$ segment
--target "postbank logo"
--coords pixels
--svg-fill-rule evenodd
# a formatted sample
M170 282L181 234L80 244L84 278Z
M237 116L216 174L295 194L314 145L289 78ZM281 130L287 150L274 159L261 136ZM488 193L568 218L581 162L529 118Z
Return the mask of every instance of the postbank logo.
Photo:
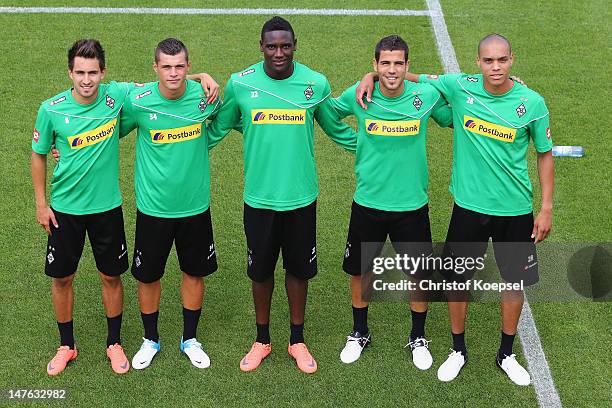
M514 142L516 134L516 129L502 126L478 119L470 116L464 115L464 129L477 134L494 139L509 143Z
M366 132L370 134L384 136L410 136L419 134L420 128L420 120L400 121L387 121L366 119L365 124Z
M261 124L274 124L297 125L305 123L306 111L302 109L293 110L289 109L255 109L251 111L252 123L256 125Z
M116 127L117 118L116 118L92 130L73 136L67 138L69 144L71 149L79 149L99 143L111 137L115 131Z
M150 130L151 139L154 144L164 144L181 142L196 139L202 136L202 127L201 123L178 128L158 130Z

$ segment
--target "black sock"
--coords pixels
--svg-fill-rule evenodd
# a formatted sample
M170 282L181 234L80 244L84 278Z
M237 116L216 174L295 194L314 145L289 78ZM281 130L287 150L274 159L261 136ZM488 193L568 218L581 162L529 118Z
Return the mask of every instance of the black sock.
M107 348L111 345L117 344L121 344L120 333L122 321L122 313L112 318L107 316Z
M197 328L199 320L201 313L201 309L193 310L187 309L183 307L183 320L184 324L183 335L183 339L184 341L189 339L196 338L197 334Z
M293 324L291 324L291 331L290 344L292 345L298 343L304 343L304 338L303 334L304 324L297 325Z
M501 343L500 348L498 352L498 359L502 360L506 356L510 356L512 353L513 344L515 336L516 335L509 335L505 333L502 330Z
M263 344L270 344L271 342L269 330L269 324L256 324L257 328L257 337L256 341Z
M410 340L414 340L420 337L425 337L425 325L427 313L427 310L423 312L418 312L411 310L412 327L410 335Z
M141 317L144 327L145 334L144 335L145 338L152 341L157 342L159 341L159 337L157 323L158 322L159 310L153 313L147 314L141 312Z
M363 335L367 334L369 331L367 320L368 316L368 305L362 308L358 308L352 305L353 321L353 331L359 332Z
M458 334L452 333L453 341L453 349L460 352L465 356L463 357L467 356L467 351L465 343L464 335L465 333L463 332Z
M72 349L74 349L73 323L72 319L71 321L63 323L57 322L58 327L60 335L60 340L61 346L68 346Z

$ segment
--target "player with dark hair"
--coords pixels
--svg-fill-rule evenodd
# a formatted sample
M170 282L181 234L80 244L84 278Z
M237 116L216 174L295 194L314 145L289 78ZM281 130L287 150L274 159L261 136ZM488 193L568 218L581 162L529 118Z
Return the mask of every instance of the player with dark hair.
M173 56L183 53L186 61L189 61L189 54L187 49L185 45L180 40L173 38L169 38L162 41L156 46L155 51L155 63L158 63L162 57L162 54Z
M252 281L252 290L255 306L257 337L250 351L240 362L241 371L255 370L271 350L269 327L270 308L274 284L274 271L280 250L282 250L286 289L289 302L291 335L287 352L295 359L300 370L307 373L314 373L318 367L305 345L303 332L308 282L317 272L316 235L316 202L318 190L314 150L314 123L315 119L334 140L349 150L354 149L347 141L352 138L353 129L336 120L329 99L332 90L325 76L293 60L297 42L291 24L281 17L273 17L262 26L260 44L263 60L230 77L225 89L224 104L219 113L209 126L212 148L234 127L241 127L244 137L244 225L247 242L247 273Z
M552 223L554 171L548 109L541 95L510 78L509 73L514 60L509 41L498 33L485 36L479 43L477 61L481 74L418 75L407 73L406 78L412 81L428 83L440 91L453 108L454 146L453 168L450 189L455 202L446 240L445 255L478 257L484 254L490 237L493 242L497 263L504 281L522 283L525 287L534 284L539 280L535 244L548 236ZM529 373L517 362L512 349L524 298L522 290L507 290L502 292L501 307L502 326L501 343L496 358L497 364L516 385L528 385L531 381ZM467 351L464 339L465 323L468 305L464 294L450 293L448 305L453 341L453 351L438 370L438 379L451 382L457 376L467 360ZM541 208L537 218L533 218L533 197L526 156L530 139L534 142L541 188ZM367 74L356 94L358 102L364 93L371 94L372 74ZM471 274L450 273L445 278L455 280L471 279Z
M129 92L140 84L115 82L101 84L106 71L104 50L97 40L87 39L75 42L68 52L69 75L73 82L73 88L58 95L43 103L39 111L32 143L32 174L37 206L37 219L49 234L46 273L53 277L52 298L60 332L60 346L56 355L48 365L47 370L50 375L57 375L65 369L67 363L77 357L72 323L73 297L72 283L82 252L86 232L90 240L103 286L102 291L108 326L107 355L115 372L120 374L129 371L129 363L121 346L120 333L123 303L123 287L119 275L128 268L127 253L118 180L119 163L118 158L119 116ZM46 203L46 156L50 150L57 161L63 155L62 165L55 168L52 182L51 207ZM200 73L189 77L202 81L201 87L209 103L217 98L218 85L208 74Z
M60 346L55 356L47 366L48 375L57 375L65 369L67 363L77 357L73 331L73 281L84 246L85 234L89 237L102 285L102 296L107 319L107 355L115 372L120 374L128 371L129 363L122 348L120 334L123 305L123 287L120 275L128 269L128 262L118 177L119 168L118 145L119 140L118 117L129 90L128 84L113 82L101 84L106 72L104 50L96 39L77 40L68 52L68 73L72 81L73 87L43 102L38 112L32 143L32 176L35 193L38 221L48 233L45 273L53 278L51 287L52 299L60 335ZM46 200L46 158L54 144L63 156L61 166L56 166L53 173L50 206Z
M377 43L372 64L380 80L374 90L369 109L365 110L358 105L354 96L358 83L344 91L340 97L331 101L340 117L356 115L358 129L355 168L357 186L353 202L343 268L351 277L350 286L352 296L353 328L340 355L341 361L348 363L356 361L371 340L367 322L368 312L368 301L362 297L363 282L371 276L373 259L378 256L388 235L397 253L414 257L427 256L433 253L428 208L428 171L426 151L427 122L431 116L440 126L447 127L452 123L451 110L436 89L430 85L412 83L404 79L409 64L407 43L399 36L393 35L382 39ZM425 323L427 312L427 301L424 293L413 293L410 303L412 327L408 341L415 366L422 370L428 369L433 362L425 335ZM423 268L404 272L416 279L427 277L428 271Z
M294 45L297 45L297 40L295 34L291 25L287 20L279 16L275 16L270 19L266 21L262 27L260 39L263 43L266 33L276 31L285 31L289 33L294 40Z
M182 274L181 293L183 304L183 334L179 348L187 355L194 366L206 369L211 361L196 338L204 293L204 277L216 271L217 265L210 211L210 174L205 121L215 113L220 105L219 99L208 105L202 88L194 81L186 80L190 65L185 45L179 40L170 38L160 42L156 48L154 68L159 81L145 84L134 89L128 97L121 118L121 131L124 135L137 128L135 181L137 209L136 232L132 273L137 280L141 315L145 332L141 348L132 359L133 368L140 369L148 367L160 348L159 335L157 325L161 292L161 280L171 248L175 244Z

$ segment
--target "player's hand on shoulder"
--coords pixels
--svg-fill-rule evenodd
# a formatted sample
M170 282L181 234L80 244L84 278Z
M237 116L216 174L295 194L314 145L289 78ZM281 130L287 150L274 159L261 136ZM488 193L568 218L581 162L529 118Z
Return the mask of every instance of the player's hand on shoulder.
M520 77L516 76L510 76L510 80L511 79L515 82L517 82L521 84L521 85L525 85L525 84Z
M51 235L51 231L50 224L52 223L56 229L59 227L57 222L53 210L49 206L45 204L45 205L37 207L37 220L40 225L45 229L48 235Z
M199 73L199 77L201 85L207 97L207 101L206 99L207 104L214 102L219 95L219 90L220 86L209 74L205 73Z
M356 89L356 99L358 103L363 109L367 110L367 106L363 100L364 94L367 101L371 102L372 93L374 88L374 81L375 75L372 73L368 73L361 79L360 83Z

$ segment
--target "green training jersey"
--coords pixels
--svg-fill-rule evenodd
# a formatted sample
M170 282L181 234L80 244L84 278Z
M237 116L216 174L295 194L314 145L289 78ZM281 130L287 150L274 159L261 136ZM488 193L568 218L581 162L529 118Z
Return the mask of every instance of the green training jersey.
M372 96L372 100L366 111L357 103L355 96L358 83L344 91L340 97L332 100L332 104L341 117L356 115L358 129L355 166L356 181L355 202L366 207L388 211L410 211L418 209L428 203L428 172L426 152L427 121L431 116L441 127L448 127L452 122L451 109L436 89L428 84L415 84L405 80L403 94L392 98L382 95L377 81Z
M263 62L259 62L238 73L233 74L228 81L224 93L224 103L217 116L209 125L211 147L218 143L233 127L242 128L244 144L244 202L252 207L284 211L303 207L313 202L318 195L318 189L314 151L314 123L315 119L332 139L347 149L354 150L352 143L354 130L339 120L330 103L331 88L325 76L295 61L293 75L283 80L276 80L269 77L264 70Z
M202 88L198 82L187 80L185 93L176 100L167 99L160 94L157 81L133 89L130 93L121 116L121 131L124 135L137 127L135 180L136 200L138 210L147 215L165 218L180 218L198 214L207 210L210 205L210 172L205 120L215 114L220 104L219 98L212 104L208 105Z
M119 114L132 84L112 82L99 85L98 96L93 103L82 105L73 98L71 88L43 102L38 111L32 142L32 150L39 154L48 154L53 144L58 149L61 157L54 169L51 182L51 191L50 204L53 209L65 213L79 215L103 212L114 208L122 204L119 186L119 144Z
M542 153L553 149L549 121L549 113L542 96L525 86L517 83L504 95L494 95L485 90L482 75L451 74L446 75L420 75L420 81L431 84L442 93L452 107L454 132L454 154L450 190L459 206L480 213L499 216L515 216L532 212L532 186L529 177L526 156L529 140L533 140L536 151Z

